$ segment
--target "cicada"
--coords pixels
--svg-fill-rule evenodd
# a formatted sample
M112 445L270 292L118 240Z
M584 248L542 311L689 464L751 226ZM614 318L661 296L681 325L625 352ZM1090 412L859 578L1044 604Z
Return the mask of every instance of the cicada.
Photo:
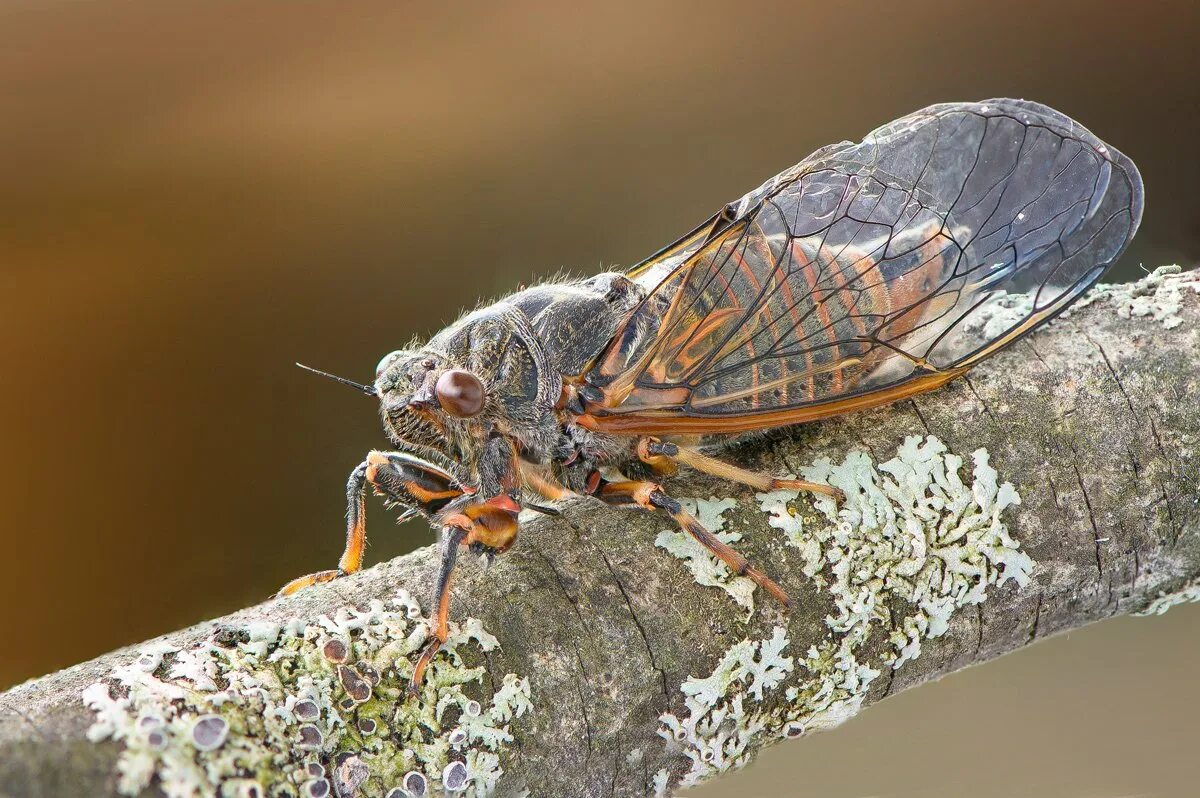
M360 570L365 546L364 496L367 485L406 516L421 515L439 532L441 565L434 592L431 635L411 678L415 690L447 635L452 572L462 546L490 559L514 546L522 508L553 512L553 503L575 495L667 516L737 574L745 575L787 606L785 590L699 523L660 483L681 466L761 490L790 488L837 496L833 487L749 471L720 458L720 447L746 434L875 407L940 387L1058 314L1093 285L1133 238L1143 209L1143 184L1134 163L1065 115L1034 102L1000 99L930 106L875 130L859 142L826 146L719 211L682 238L630 270L531 287L467 314L423 344L415 343L382 357L372 385L336 378L377 399L393 451L371 451L348 478L348 540L337 568L297 579L283 588L285 594Z

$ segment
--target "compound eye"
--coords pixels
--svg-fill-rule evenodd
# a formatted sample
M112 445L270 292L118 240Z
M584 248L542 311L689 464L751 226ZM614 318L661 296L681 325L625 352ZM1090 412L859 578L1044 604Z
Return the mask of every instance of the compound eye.
M476 416L482 411L485 399L483 386L477 377L467 370L448 370L439 377L435 386L435 393L440 406L447 414L459 418L468 418Z

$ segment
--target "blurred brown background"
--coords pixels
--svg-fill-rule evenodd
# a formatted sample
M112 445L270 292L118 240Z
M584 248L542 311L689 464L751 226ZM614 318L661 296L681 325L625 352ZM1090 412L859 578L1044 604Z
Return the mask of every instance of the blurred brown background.
M0 587L0 687L264 598L290 577L333 564L340 551L344 477L365 451L383 443L371 402L294 369L297 358L367 382L380 355L451 320L461 307L565 266L583 274L636 261L819 145L850 137L931 102L1009 95L1038 99L1073 115L1139 162L1150 198L1142 231L1115 276L1131 279L1143 264L1194 263L1200 251L1200 170L1197 165L1197 13L1192 2L1092 2L722 3L424 4L9 0L0 4L0 431L0 551L7 566ZM775 749L742 776L696 792L702 796L1192 795L1200 683L1193 678L1199 611L1185 607L1162 619L1117 622L1066 637L887 702L835 733ZM372 562L430 542L419 525L391 528L373 505Z

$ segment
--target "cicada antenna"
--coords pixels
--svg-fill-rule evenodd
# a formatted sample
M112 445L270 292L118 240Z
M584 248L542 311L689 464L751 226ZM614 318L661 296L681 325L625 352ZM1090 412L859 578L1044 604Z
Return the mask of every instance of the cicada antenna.
M351 387L369 396L376 397L377 393L374 387L359 383L324 371L297 362L295 365L305 370Z

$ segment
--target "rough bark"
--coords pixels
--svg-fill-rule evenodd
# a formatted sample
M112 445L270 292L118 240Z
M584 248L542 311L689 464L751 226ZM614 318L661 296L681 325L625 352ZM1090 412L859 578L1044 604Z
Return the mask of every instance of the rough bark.
M954 615L946 635L926 640L920 657L873 680L864 704L1083 624L1144 609L1155 597L1181 589L1200 574L1200 295L1181 278L1176 323L1149 300L1139 306L1126 291L1107 292L941 390L886 408L800 427L736 447L730 455L742 464L775 473L793 472L822 455L837 461L856 447L887 461L907 435L934 435L961 456L985 447L1000 478L1015 483L1023 502L1008 513L1008 529L1036 564L1030 584L990 587L988 600ZM823 639L828 605L801 572L800 558L758 512L739 513L742 552L781 581L797 605L787 616L759 592L751 617L722 590L697 585L681 562L654 545L655 535L670 526L666 520L581 500L566 504L562 517L537 519L523 527L519 544L485 573L473 557L462 558L452 615L479 617L502 644L486 658L489 674L515 673L530 678L534 709L512 725L517 744L503 758L506 784L527 787L533 796L644 795L660 767L678 775L680 756L658 734L661 713L682 713L681 684L690 676L707 676L730 645L742 639L763 640L782 624L796 653ZM115 795L114 763L120 745L86 741L92 714L81 702L80 691L137 655L133 646L14 688L0 697L0 796ZM435 576L434 550L427 548L285 601L271 601L164 637L179 646L254 620L310 617L391 594L401 585L424 598ZM669 484L680 496L732 496L753 509L753 491L690 475Z

